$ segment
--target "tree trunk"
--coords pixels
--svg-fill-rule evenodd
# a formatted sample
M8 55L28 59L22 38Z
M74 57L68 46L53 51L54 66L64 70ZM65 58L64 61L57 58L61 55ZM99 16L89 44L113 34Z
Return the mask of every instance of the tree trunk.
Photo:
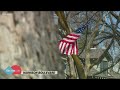
M57 39L56 37L57 35L52 15L52 12L38 11L13 11L9 12L1 11L0 20L0 74L1 72L3 76L0 75L0 78L11 78L34 79L63 79L64 77L63 64L61 59L60 61L60 56L58 52L57 45ZM24 71L58 71L58 74L56 75L49 75L35 74L23 75L25 74L19 75L7 75L2 71L9 66L15 65L15 64L19 65L22 69Z

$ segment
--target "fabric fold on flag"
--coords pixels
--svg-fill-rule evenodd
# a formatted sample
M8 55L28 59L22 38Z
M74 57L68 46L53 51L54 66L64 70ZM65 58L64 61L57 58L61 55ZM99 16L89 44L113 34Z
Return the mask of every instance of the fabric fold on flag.
M75 54L73 55L78 55L77 41L76 43L77 40L80 36L80 34L72 33L70 34L69 34L64 38L61 40L60 39L59 45L59 49L62 54L70 55Z

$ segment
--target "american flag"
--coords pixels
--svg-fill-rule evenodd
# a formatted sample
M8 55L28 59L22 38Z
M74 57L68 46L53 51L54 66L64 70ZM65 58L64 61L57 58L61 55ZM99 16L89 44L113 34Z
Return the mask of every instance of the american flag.
M81 34L86 28L88 24L88 23L84 25L76 30L74 31L76 32L73 32L67 35L66 37L59 41L59 49L62 54L70 55L75 54L73 55L78 55L78 49L77 44L77 40L80 36L80 32Z
M95 13L94 14L86 23L87 24L81 25L83 26L77 29L73 32L72 33L67 35L66 37L61 40L60 39L59 45L59 49L62 54L71 55L73 54L78 55L78 49L77 44L77 40L80 36L80 33L84 33L83 32L87 27L90 23L92 21L90 21L97 12Z

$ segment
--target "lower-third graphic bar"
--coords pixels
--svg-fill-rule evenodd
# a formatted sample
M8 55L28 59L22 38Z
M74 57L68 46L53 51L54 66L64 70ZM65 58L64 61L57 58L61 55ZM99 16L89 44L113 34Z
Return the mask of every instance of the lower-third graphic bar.
M49 74L48 75L52 74L53 75L58 74L58 71L22 71L21 75L22 74L47 74L45 75Z

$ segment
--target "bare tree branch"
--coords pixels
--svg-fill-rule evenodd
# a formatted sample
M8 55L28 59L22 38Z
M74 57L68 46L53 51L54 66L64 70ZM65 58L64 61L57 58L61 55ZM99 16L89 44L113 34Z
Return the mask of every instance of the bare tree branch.
M112 11L109 12L120 22L120 16L117 15Z
M110 48L112 46L114 39L112 39L109 45L102 55L89 67L91 68L95 65L101 62Z
M94 76L102 73L113 67L119 62L120 62L120 58L110 66L107 68L101 71L94 74L92 75Z

